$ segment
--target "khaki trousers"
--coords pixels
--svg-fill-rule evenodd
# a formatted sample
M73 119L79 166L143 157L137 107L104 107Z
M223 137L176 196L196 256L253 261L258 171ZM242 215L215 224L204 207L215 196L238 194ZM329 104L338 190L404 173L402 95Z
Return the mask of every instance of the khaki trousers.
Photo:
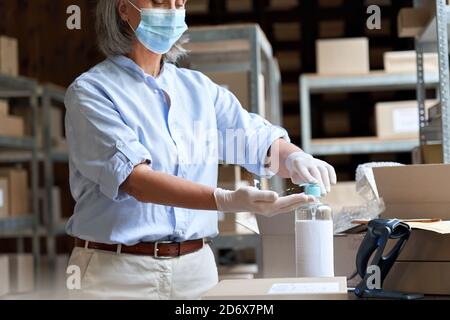
M130 299L169 300L191 300L198 299L207 291L218 283L218 273L214 255L209 245L205 245L203 249L185 256L164 260L156 259L150 256L142 256L116 253L80 248L74 248L68 266L79 266L81 288L69 291L70 299L101 299L126 300Z

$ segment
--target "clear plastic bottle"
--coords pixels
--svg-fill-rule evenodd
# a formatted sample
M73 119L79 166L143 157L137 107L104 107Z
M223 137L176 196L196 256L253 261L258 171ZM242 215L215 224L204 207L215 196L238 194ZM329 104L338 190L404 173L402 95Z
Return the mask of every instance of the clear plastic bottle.
M306 204L295 211L295 219L296 257L296 263L297 277L334 277L334 257L333 238L334 232L333 228L332 211L330 207L320 202L321 192L319 185L305 185L305 194L315 196L317 202Z

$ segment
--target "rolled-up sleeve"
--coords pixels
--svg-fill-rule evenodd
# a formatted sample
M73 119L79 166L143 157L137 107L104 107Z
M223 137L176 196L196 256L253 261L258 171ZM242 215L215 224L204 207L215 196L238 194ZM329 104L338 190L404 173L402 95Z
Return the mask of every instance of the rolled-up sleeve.
M139 141L135 132L126 124L110 99L96 86L85 81L77 81L67 91L65 99L66 113L66 132L69 148L70 160L80 174L97 185L102 193L113 201L122 201L128 199L129 195L120 191L120 187L132 172L135 166L144 163L151 165L152 161L150 153Z
M240 165L249 171L259 176L268 177L272 177L275 173L270 170L266 162L268 154L270 148L276 140L283 139L290 142L289 136L286 130L278 126L273 125L259 115L247 112L242 106L236 97L229 90L212 83L213 98L216 111L217 122L219 133L219 159L227 163Z

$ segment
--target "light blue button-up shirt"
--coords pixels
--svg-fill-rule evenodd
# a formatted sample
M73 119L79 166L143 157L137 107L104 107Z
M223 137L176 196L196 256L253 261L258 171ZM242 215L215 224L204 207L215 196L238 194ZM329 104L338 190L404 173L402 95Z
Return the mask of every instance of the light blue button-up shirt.
M246 112L232 93L214 83L203 74L165 63L158 78L146 75L140 67L123 55L109 58L82 75L68 88L65 101L66 109L66 131L69 148L70 181L71 191L76 203L75 210L66 227L67 234L86 240L111 244L133 245L139 242L163 240L182 241L216 236L218 232L218 212L194 210L142 203L120 190L120 186L128 177L136 165L146 163L154 170L213 187L217 186L218 165L220 161L232 164L240 164L251 172L260 175L270 175L264 162L271 143L280 138L288 139L286 131L269 123L257 115Z

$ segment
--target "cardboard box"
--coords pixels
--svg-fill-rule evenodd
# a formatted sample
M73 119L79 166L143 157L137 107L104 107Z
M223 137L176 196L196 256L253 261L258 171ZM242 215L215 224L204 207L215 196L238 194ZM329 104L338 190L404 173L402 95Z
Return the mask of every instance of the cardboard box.
M204 300L346 300L348 296L347 290L346 279L341 277L339 278L291 278L269 279L239 280L226 280L221 282L201 298Z
M295 233L290 234L278 235L262 235L261 239L262 247L262 268L261 273L263 278L272 278L295 277L296 275L295 246Z
M10 278L9 273L10 275L9 268L9 261L8 256L4 255L1 255L0 258L0 297L4 296L10 293Z
M9 187L8 180L5 178L0 178L0 218L5 218L9 216Z
M270 5L269 5L271 9L284 10L292 9L298 7L299 3L298 4L298 0L270 0Z
M18 43L17 39L12 38L3 36L0 36L0 73L3 74L13 76L18 76L19 71L18 52Z
M209 7L209 0L188 0L190 1L186 2L186 10L191 14L197 14L208 13Z
M442 145L440 144L436 144L434 145L422 145L421 148L421 152L422 152L421 156L422 162L420 163L427 164L441 164L444 162Z
M262 235L261 239L262 245L262 267L261 274L263 278L271 278L296 277L295 244L295 234L286 234L284 235ZM366 233L358 233L356 234L342 234L334 236L334 256L335 276L342 277L349 277L356 269L356 254ZM360 281L360 277L356 277L349 285L354 285Z
M450 165L414 165L410 166L375 168L373 170L379 195L384 201L387 209L382 214L382 218L418 219L423 218L440 218L444 220L450 220L450 198L448 193L450 189Z
M9 113L9 102L6 100L1 100L0 98L0 117L5 116L7 116Z
M258 266L255 264L239 264L241 265L227 266L221 266L218 268L220 281L224 280L239 279L254 279L256 274L258 273Z
M450 262L396 262L387 277L383 289L407 292L416 292L433 295L450 295Z
M229 12L248 12L253 10L253 4L252 0L230 0L226 1L226 7Z
M51 143L53 147L57 147L61 142L65 140L64 135L64 113L63 108L55 106L50 106L50 133ZM33 122L32 112L32 108L28 106L22 106L14 108L12 111L11 109L12 114L20 118L24 121L25 133L26 136L32 136L32 132L31 130ZM43 147L43 122L42 113L38 111L37 116L36 140L37 140L38 147Z
M233 191L241 180L241 169L239 166L233 165L219 165L218 179L218 183L219 187L224 188L229 188L231 187Z
M320 21L319 24L319 38L334 38L341 37L345 36L345 32L346 28L345 20L341 20L337 19L339 20L328 20Z
M26 170L18 169L0 169L0 177L6 178L8 180L9 188L9 212L12 217L25 215L30 214L29 192L28 189L28 175Z
M16 294L19 293L26 293L34 290L34 260L32 255L28 254L14 254L9 256L10 281L11 285L11 292Z
M419 35L426 26L430 19L430 11L424 8L402 8L399 13L397 22L398 28L398 36L402 38L413 38Z
M0 135L2 136L19 137L23 137L25 136L25 132L24 121L21 117L13 116L0 116Z
M441 234L429 231L413 229L409 239L397 260L405 262L411 261L418 262L450 262L450 234ZM392 244L388 244L387 250L392 247Z
M384 60L384 70L388 73L408 73L417 74L417 56L415 51L395 51L393 52L385 52L383 56ZM439 64L438 55L435 53L424 53L423 57L424 63L424 68L425 72L435 73L439 73Z
M413 292L419 292L427 294L450 294L450 277L448 276L450 268L450 234L441 234L424 230L413 230L410 237L398 259L386 280L386 289ZM392 248L393 243L389 243L386 252Z
M250 105L250 76L248 72L211 72L206 74L212 81L221 86L227 89L233 93L237 98L245 109L249 111Z
M419 139L419 119L418 102L414 100L411 101L401 101L377 103L375 107L376 109L376 118L377 136L381 139ZM432 107L437 102L434 100L427 100L425 104L426 109Z
M301 38L301 24L298 22L275 22L273 25L273 30L274 36L277 41L299 41Z
M343 38L339 39L318 40L316 43L317 51L317 73L325 75L345 75L366 74L370 72L369 53L369 42L368 38Z

